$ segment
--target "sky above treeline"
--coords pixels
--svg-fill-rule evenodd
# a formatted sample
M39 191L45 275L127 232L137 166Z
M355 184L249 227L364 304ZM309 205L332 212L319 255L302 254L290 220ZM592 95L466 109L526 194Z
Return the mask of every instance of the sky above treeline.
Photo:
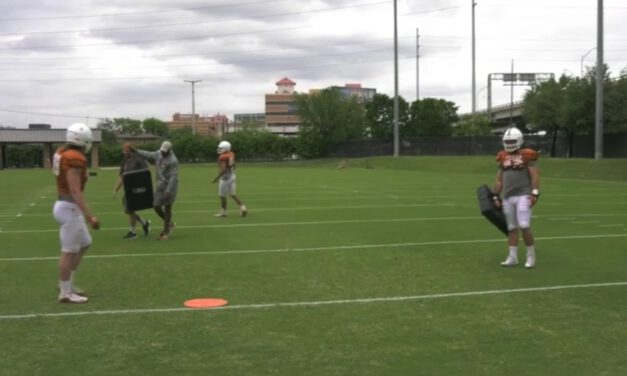
M23 128L32 123L47 123L58 129L78 120L93 126L102 118L127 117L140 120L150 117L169 120L174 113L192 113L191 85L184 81L201 80L195 86L195 112L202 115L226 114L231 120L235 113L264 113L264 94L274 92L278 80L286 76L296 82L296 92L307 92L311 89L355 83L394 96L394 2L390 0L232 0L95 0L89 1L3 0L0 8L0 125ZM478 110L486 107L488 73L509 73L513 65L515 73L550 73L576 76L596 62L597 26L597 2L589 0L476 0L476 94ZM472 0L442 0L422 1L398 0L399 94L411 103L417 96L442 98L454 102L462 114L472 110L471 34ZM627 1L605 0L604 5L604 60L615 77L627 66ZM509 103L511 91L501 81L492 81L493 105ZM521 100L527 87L515 86L513 100Z

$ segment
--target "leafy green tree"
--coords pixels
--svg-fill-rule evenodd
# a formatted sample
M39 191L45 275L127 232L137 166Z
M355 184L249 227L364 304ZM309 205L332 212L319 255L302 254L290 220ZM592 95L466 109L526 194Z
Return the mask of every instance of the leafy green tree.
M165 138L168 134L168 127L166 123L158 119L153 117L145 119L142 123L142 127L145 133L160 136Z
M402 137L437 136L452 136L452 125L458 121L457 111L458 107L452 102L443 99L429 98L424 98L413 102L410 107L409 112L409 120L406 127L401 128L400 133Z
M485 115L477 114L469 114L461 117L453 129L453 136L484 136L491 135L491 129L490 122Z
M111 119L104 119L98 122L97 127L101 130L102 138L102 143L106 145L117 144L117 131L115 125Z
M364 135L365 112L363 106L355 96L343 96L338 89L325 89L319 92L310 95L304 94L297 94L295 100L297 107L297 113L300 118L300 126L298 138L298 153L305 158L313 158L325 156L331 145L351 139L360 138Z
M375 94L372 100L366 104L366 112L365 116L366 122L366 132L368 136L374 139L392 139L394 132L394 99L384 94ZM399 128L404 128L408 121L408 112L409 104L401 97L399 97Z
M122 134L135 135L139 135L143 133L142 122L138 120L127 118L114 118L114 122Z
M610 82L605 98L606 128L608 132L623 132L627 131L627 74L623 74L617 79Z
M557 137L561 127L562 111L564 107L565 96L565 90L572 81L570 77L562 75L559 82L552 78L549 80L533 86L530 90L525 93L524 100L524 116L528 124L536 131L545 131L552 136L552 143L550 155L555 157Z

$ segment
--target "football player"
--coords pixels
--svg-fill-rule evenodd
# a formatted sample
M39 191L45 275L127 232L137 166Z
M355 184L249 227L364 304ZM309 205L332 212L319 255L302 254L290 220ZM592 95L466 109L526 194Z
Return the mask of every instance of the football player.
M235 158L235 154L231 150L231 144L227 141L221 141L217 147L219 172L212 182L215 183L219 180L219 187L218 191L220 199L221 209L219 213L214 216L219 217L226 217L227 201L227 194L239 205L241 218L247 216L247 208L241 200L236 194Z
M113 191L113 198L115 199L118 191L123 187L123 173L130 171L148 169L148 164L145 159L136 154L131 152L130 144L124 144L122 148L124 159L120 167L118 176ZM144 236L149 235L151 220L141 218L138 213L129 209L126 198L127 197L122 198L124 211L129 217L130 230L122 239L133 239L137 238L136 225L139 221L142 227Z
M155 211L163 221L163 230L159 235L158 240L167 240L171 234L175 226L172 220L172 206L176 200L178 187L178 160L172 149L172 143L169 141L163 141L159 149L153 152L136 149L133 145L128 144L129 150L146 159L154 161L156 174L157 185L154 194L154 200L153 205Z
M54 204L53 213L55 220L60 224L60 232L61 254L59 262L59 284L60 292L58 298L59 302L66 303L86 303L89 299L74 286L76 272L83 256L93 241L86 225L86 220L93 229L99 229L100 223L88 206L83 193L87 179L87 159L85 155L91 149L92 139L92 132L86 124L76 123L69 126L66 132L66 144L58 149L54 154L52 167L56 180L58 199Z
M540 195L539 186L539 174L537 166L538 153L534 150L527 148L521 148L523 143L523 134L517 128L513 127L505 131L503 138L503 145L504 149L497 154L498 170L494 190L494 199L497 207L502 207L506 219L509 232L508 237L509 252L506 260L500 264L506 267L518 265L518 247L519 229L521 233L526 247L526 257L525 268L533 268L536 264L536 257L534 239L531 228L531 220L532 208L537 202Z

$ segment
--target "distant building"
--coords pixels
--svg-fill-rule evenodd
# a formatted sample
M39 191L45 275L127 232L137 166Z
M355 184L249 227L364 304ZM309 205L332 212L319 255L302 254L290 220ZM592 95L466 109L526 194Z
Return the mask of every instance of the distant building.
M265 117L267 129L271 132L286 137L295 136L298 132L300 120L297 114L295 100L294 96L295 92L294 88L296 83L286 77L276 82L277 89L274 94L265 94Z
M193 116L192 114L186 114L176 113L172 116L172 120L166 123L171 130L174 130L188 127L191 128L194 123L196 134L218 138L220 138L222 134L226 132L229 122L228 118L224 115L218 114L211 116L201 116L197 114L195 116L194 122L192 122Z
M240 130L244 126L249 126L257 128L266 128L266 117L265 113L245 113L243 114L234 114L233 127L227 128L227 133L235 132Z
M372 88L362 88L361 83L346 83L344 87L336 86L332 86L333 89L337 89L345 96L357 96L362 103L366 103L371 101L376 93L376 89Z
M46 124L37 123L33 124L29 124L28 126L28 129L35 130L47 130L51 129L51 125L50 124Z

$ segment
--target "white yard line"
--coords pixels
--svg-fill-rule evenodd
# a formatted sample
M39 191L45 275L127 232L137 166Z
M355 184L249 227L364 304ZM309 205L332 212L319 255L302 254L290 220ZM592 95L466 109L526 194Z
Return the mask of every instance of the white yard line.
M94 255L88 253L84 258L95 259L128 258L131 257L155 257L220 255L254 254L303 252L324 251L385 248L395 248L429 246L474 244L493 243L500 243L505 242L505 238L495 238L493 239L480 239L437 241L394 243L367 244L357 245L322 246L316 247L286 248L266 249L234 250L212 251L191 251L169 252L140 253L98 254ZM537 237L534 239L544 241L575 240L611 238L626 238L627 234L623 233L617 234L598 234L567 236L555 236ZM30 257L0 258L0 262L41 261L57 261L59 256L48 256L46 257Z
M255 208L253 212L264 212L287 211L299 211L322 210L337 210L342 209L346 210L357 209L369 209L392 208L407 208L430 207L443 207L458 206L453 203L429 203L409 204L383 205L368 205L346 206L317 206L270 208ZM205 210L175 210L175 214L188 213L215 213L219 210L216 208ZM109 212L98 212L97 214L99 217L103 215L124 215L122 208L120 206L120 210ZM41 216L51 216L51 213L33 213L29 214L23 214L24 217Z
M606 283L598 283L548 286L510 289L472 291L416 295L362 298L333 300L261 303L251 304L243 304L204 309L192 309L179 307L165 308L157 308L81 311L75 311L52 313L35 313L4 315L0 315L0 320L15 320L39 318L45 318L114 315L144 314L190 312L225 311L294 308L339 305L408 302L426 300L457 298L522 293L527 293L581 289L620 287L627 286L627 282L608 282Z
M268 223L247 223L240 221L236 224L218 224L196 225L177 225L177 229L195 229L218 228L229 228L288 226L322 225L337 224L377 223L419 222L432 221L471 220L484 220L482 216L473 216L430 217L392 218L385 219L381 218L367 219L345 220L313 221L270 222ZM13 230L6 230L0 231L0 235L5 234L28 233L37 233L56 232L59 228L53 228L49 229ZM614 217L627 216L627 213L600 213L596 214L580 214L572 218L573 219L584 217ZM128 227L105 227L98 231L118 231L128 229ZM533 218L540 219L563 218L561 216L550 215L552 216L534 216ZM221 221L226 219L217 219ZM253 213L252 209L249 213Z

